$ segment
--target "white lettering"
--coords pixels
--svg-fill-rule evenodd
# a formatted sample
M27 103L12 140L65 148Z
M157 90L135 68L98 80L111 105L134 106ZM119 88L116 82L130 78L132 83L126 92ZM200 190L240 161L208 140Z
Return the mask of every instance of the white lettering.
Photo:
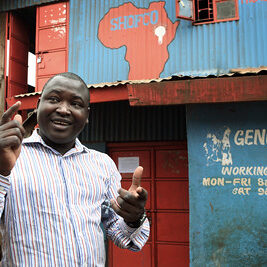
M244 145L244 138L242 136L244 135L244 131L242 130L238 130L235 135L234 137L234 141L236 145Z
M261 132L259 129L255 129L254 142L254 144L258 145L258 140L261 145L265 145L265 135L267 139L266 131L266 129L263 129ZM267 142L267 141L266 139L266 144Z
M234 142L235 144L240 146L247 145L267 145L267 138L266 129L258 129L252 130L254 129L249 129L247 130L237 130L234 136Z
M261 166L248 166L246 167L243 166L239 167L222 167L222 175L232 175L249 176L258 175L263 176L267 176L267 167Z
M235 175L239 174L239 167L234 167L233 170L233 174Z
M245 144L247 145L251 145L254 143L251 141L248 140L251 139L253 140L253 134L254 130L246 130L245 135Z
M203 181L202 182L203 186L210 186L210 185L214 186L218 185L216 186L224 186L224 178L203 178Z

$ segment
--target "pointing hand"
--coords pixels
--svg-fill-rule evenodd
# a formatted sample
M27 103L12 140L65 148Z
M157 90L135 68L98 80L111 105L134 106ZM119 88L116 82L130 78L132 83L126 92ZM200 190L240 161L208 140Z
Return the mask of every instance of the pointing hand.
M122 217L123 217L126 223L130 223L138 221L142 216L144 213L144 209L147 199L147 195L148 195L147 191L143 188L141 186L141 181L143 170L142 166L138 166L133 174L132 183L128 191L124 189L120 188L118 191L119 195L117 198L117 203L113 200L111 200L111 205L115 212Z
M22 125L22 117L18 114L14 116L14 115L19 109L21 102L17 102L6 111L3 115L0 121L0 156L1 154L0 161L0 174L5 176L9 175L20 153L21 149L21 145L25 131ZM13 115L14 119L12 120Z

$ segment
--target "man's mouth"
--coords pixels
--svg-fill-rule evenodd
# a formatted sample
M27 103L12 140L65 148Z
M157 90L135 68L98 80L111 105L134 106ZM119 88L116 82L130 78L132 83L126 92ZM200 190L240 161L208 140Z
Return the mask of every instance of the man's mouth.
M63 125L68 125L70 124L66 122L56 121L52 121L56 124Z
M53 124L61 126L68 126L72 124L68 121L58 120L52 120Z

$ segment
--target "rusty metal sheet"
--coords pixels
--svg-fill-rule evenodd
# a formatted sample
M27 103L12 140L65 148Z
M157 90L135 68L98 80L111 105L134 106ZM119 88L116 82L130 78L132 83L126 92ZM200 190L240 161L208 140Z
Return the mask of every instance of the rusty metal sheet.
M245 101L267 100L267 75L259 75L257 76L251 76L235 77L221 78L195 79L163 82L159 83L139 84L127 84L130 104L134 106L137 105L166 105L177 104L200 103L228 102Z

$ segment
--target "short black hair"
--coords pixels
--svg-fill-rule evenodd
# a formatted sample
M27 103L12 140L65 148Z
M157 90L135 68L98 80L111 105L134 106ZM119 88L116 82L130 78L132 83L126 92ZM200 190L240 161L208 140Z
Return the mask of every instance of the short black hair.
M62 72L64 73L60 73L55 75L50 78L49 79L45 84L43 87L42 92L43 94L43 92L47 86L49 82L55 78L55 77L59 76L68 78L73 80L80 81L84 87L85 88L87 89L88 93L88 99L90 103L90 98L89 89L87 85L82 78L78 75L74 73L70 72Z

